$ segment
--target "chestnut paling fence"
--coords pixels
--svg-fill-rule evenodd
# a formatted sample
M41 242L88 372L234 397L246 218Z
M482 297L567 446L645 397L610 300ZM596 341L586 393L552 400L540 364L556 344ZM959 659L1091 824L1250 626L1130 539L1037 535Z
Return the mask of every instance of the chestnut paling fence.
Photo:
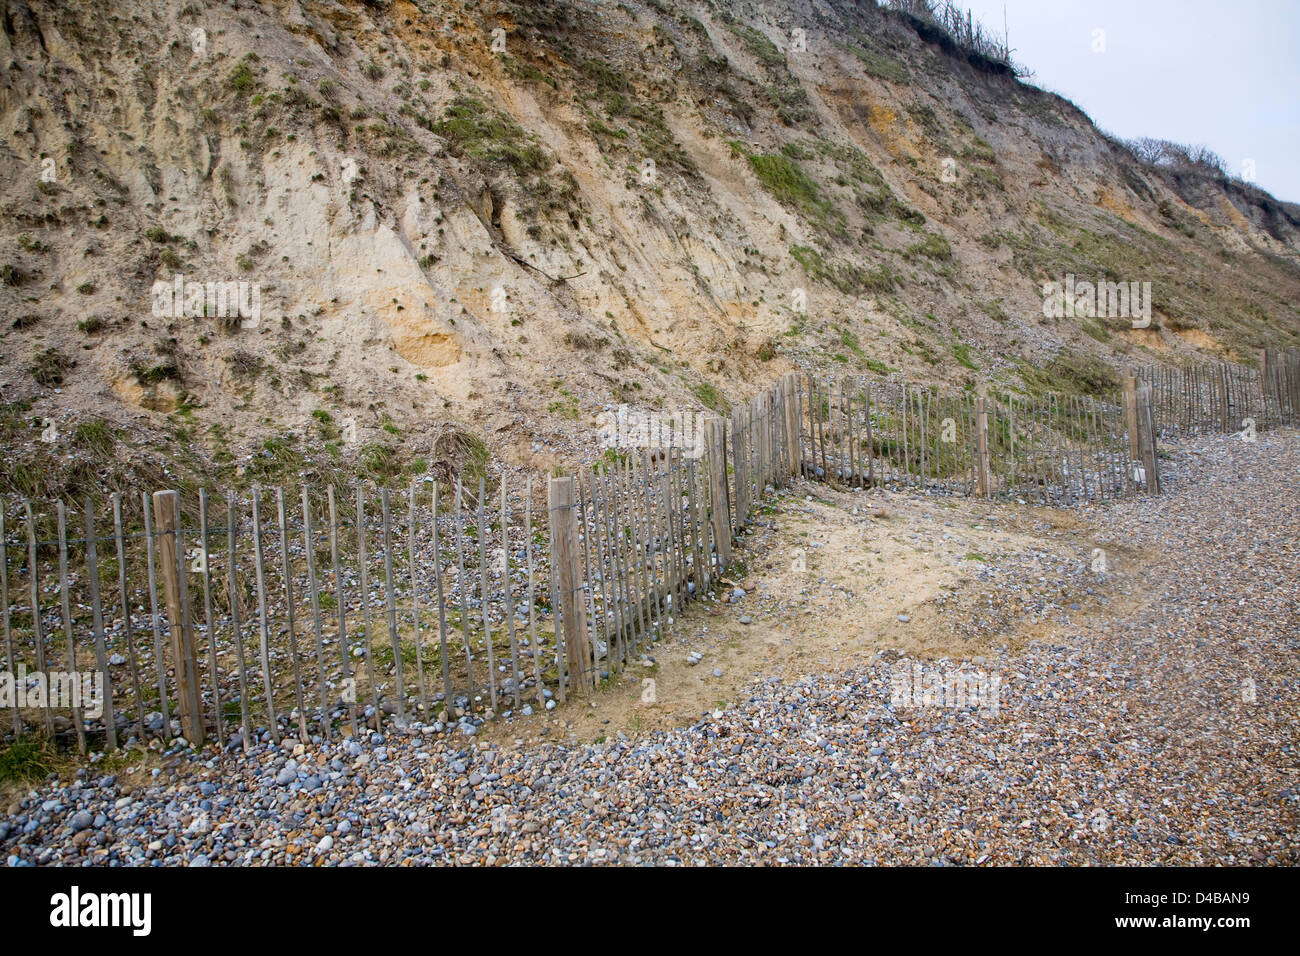
M1183 368L1152 366L1141 369L1138 374L1150 384L1156 426L1160 434L1170 436L1220 432L1244 432L1252 425L1263 427L1295 423L1300 416L1300 348L1283 350L1260 350L1258 368L1235 364L1202 364Z
M989 497L1013 497L1029 502L1056 504L1109 500L1148 488L1147 474L1156 474L1153 443L1145 438L1150 428L1139 429L1128 413L1145 416L1141 392L1136 392L1127 407L1122 395L1111 401L1052 394L1030 398L1008 394L943 394L902 383L877 383L808 381L805 398L807 439L802 451L803 473L817 479L829 478L854 487L891 487Z
M1173 374L1129 374L1112 398L953 394L901 383L790 374L725 417L709 417L692 448L624 448L593 468L564 477L450 487L423 479L406 488L276 488L183 498L173 490L112 499L105 511L62 502L0 501L0 594L7 687L5 731L43 730L97 748L153 737L248 744L259 735L326 736L372 727L554 705L635 661L688 603L715 585L731 563L732 547L765 495L801 476L846 488L888 488L1067 505L1160 491L1158 436L1199 431L1237 432L1250 417L1258 429L1300 421L1300 353L1269 353L1259 370L1210 365ZM72 673L100 675L107 692L71 700L53 693Z

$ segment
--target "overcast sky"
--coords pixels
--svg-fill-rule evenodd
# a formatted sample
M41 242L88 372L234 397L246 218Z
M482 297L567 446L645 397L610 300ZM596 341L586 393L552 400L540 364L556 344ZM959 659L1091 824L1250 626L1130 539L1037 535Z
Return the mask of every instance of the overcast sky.
M1253 159L1257 184L1285 201L1300 202L1300 0L960 0L991 33L1002 34L1005 13L1015 60L1036 72L1030 82L1063 95L1082 108L1099 128L1125 139L1147 136L1208 147L1222 157L1230 172L1241 176L1244 162Z

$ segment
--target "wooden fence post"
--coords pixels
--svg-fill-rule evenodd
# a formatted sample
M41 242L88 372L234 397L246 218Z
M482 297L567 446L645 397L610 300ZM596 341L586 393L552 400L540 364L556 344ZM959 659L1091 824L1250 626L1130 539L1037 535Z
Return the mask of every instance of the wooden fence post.
M580 594L582 586L578 563L578 537L574 482L572 477L550 478L548 485L548 509L551 537L551 561L556 573L558 596L561 602L559 622L563 631L566 664L572 690L587 686L591 676L590 658L585 617L585 604Z
M17 674L17 661L10 621L10 597L7 562L8 548L5 524L5 503L0 499L0 605L0 612L6 650L7 667L11 674ZM14 738L21 736L24 727L19 707L17 695L13 695L11 703Z
M1297 411L1300 406L1300 378L1297 374L1300 370L1300 354L1294 349L1288 349L1272 356L1274 361L1270 362L1271 391L1277 404L1278 412L1278 423L1286 425L1295 424Z
M1227 434L1234 430L1232 410L1232 402L1227 365L1219 362L1218 377L1220 396L1220 426L1222 433Z
M734 512L734 526L737 532L743 529L747 522L749 507L748 483L749 479L749 434L747 417L748 411L747 406L740 406L733 412L731 433L732 437L731 448L733 455L733 466L735 495L732 501Z
M782 483L797 477L799 468L800 450L799 430L800 422L798 415L796 373L791 372L785 374L782 379L783 437L785 445L786 458Z
M732 523L727 491L726 450L724 439L724 420L720 418L709 418L706 423L706 434L708 462L710 513L715 544L717 549L720 572L731 564Z
M1290 424L1296 424L1297 412L1300 408L1300 351L1294 350L1289 351L1285 368L1287 379L1290 384L1289 411L1286 421Z
M100 593L97 545L91 500L88 495L85 502L86 554L87 578L92 609L96 659L96 663L103 680L103 719L109 751L117 751L117 733L113 691L107 656L103 609ZM3 520L0 516L0 548L3 548ZM8 592L6 584L4 595L7 603ZM11 661L13 656L11 648L9 657ZM8 606L6 602L5 611L7 616Z
M1152 404L1152 391L1150 385L1145 382L1139 382L1137 386L1135 411L1137 423L1139 458L1145 472L1147 494L1161 493L1154 415Z
M1259 354L1259 376L1261 409L1260 418L1261 425L1267 420L1267 416L1269 392L1269 355L1267 349L1260 349Z
M1124 409L1129 443L1129 455L1130 461L1137 461L1140 456L1140 448L1136 394L1136 377L1130 367L1125 367L1122 376Z
M990 477L990 468L987 429L987 415L985 397L977 397L976 406L977 471L977 487L978 493L982 498L991 496Z
M177 680L178 714L184 735L190 744L197 746L203 742L202 712L199 704L197 672L186 582L183 572L184 549L180 525L180 495L175 489L155 492L152 497L153 508L158 537L158 554L169 623L171 656Z

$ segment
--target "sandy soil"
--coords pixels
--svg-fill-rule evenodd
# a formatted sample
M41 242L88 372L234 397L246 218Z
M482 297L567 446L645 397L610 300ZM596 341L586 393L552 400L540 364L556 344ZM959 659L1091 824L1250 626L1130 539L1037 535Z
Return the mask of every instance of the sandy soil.
M1085 622L1104 622L1140 606L1147 592L1140 570L1154 555L1098 533L1093 509L1073 511L950 498L932 498L886 491L842 492L803 482L776 500L741 539L733 572L715 594L692 606L643 659L604 684L587 703L485 729L487 739L504 743L566 740L590 743L622 734L636 739L656 730L689 725L705 713L731 707L756 678L792 679L867 662L885 652L916 658L980 661L1004 648L1015 654L1037 639L1076 633ZM644 702L647 681L654 681L654 703ZM1092 570L1103 550L1107 570ZM737 586L747 593L737 602L730 597Z

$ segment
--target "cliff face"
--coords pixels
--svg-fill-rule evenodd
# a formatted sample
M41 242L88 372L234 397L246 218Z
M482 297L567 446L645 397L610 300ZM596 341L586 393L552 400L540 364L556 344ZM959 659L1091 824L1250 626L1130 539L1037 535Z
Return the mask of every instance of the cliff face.
M1095 388L1118 362L1252 356L1257 346L1300 344L1300 208L1196 167L1152 168L1101 134L1076 107L959 48L925 22L846 0L783 3L399 2L64 3L6 0L0 41L0 202L2 441L37 476L79 466L83 479L128 471L151 453L183 472L231 481L273 478L321 463L393 477L454 427L457 448L491 447L516 463L543 466L590 443L591 421L609 403L725 406L792 366L1014 388ZM1138 329L1128 316L1045 315L1044 285L1082 280L1151 283L1151 322ZM160 296L180 276L188 307L162 308ZM10 492L44 487L9 478Z

